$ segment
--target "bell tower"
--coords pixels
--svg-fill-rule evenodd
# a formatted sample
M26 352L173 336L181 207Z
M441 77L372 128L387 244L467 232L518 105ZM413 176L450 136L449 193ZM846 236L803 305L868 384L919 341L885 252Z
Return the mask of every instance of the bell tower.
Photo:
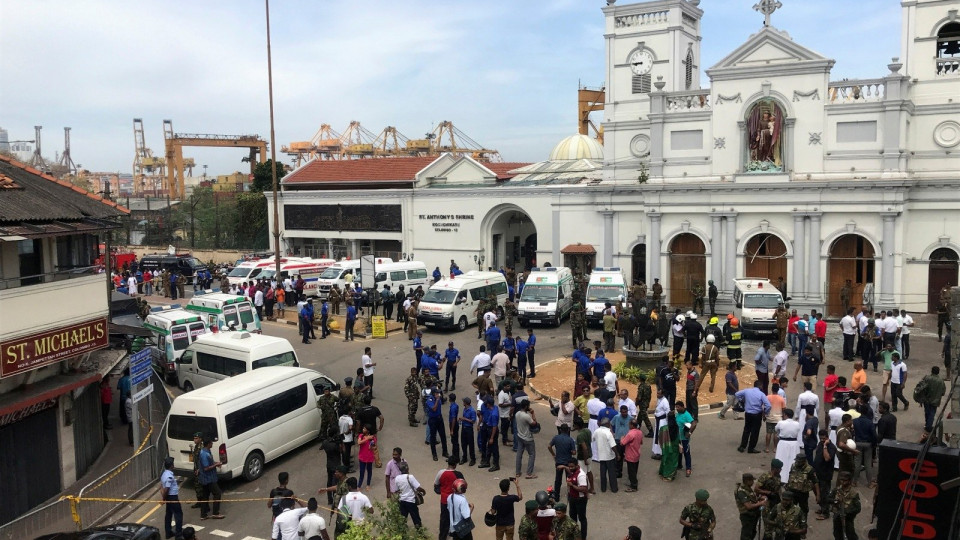
M926 0L901 1L902 13L901 60L904 65L902 73L920 82L947 79L960 79L960 1Z

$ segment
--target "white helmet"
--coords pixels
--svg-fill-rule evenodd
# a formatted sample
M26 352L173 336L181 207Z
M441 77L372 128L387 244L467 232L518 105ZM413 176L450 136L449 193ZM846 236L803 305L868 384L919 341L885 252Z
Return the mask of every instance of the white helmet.
M685 320L685 316L682 314L678 314L680 315L677 315L675 320L679 323L683 323Z
M697 319L697 314L695 313L691 313L689 316L690 319L695 320Z
M708 334L706 338L706 342L709 343L715 343L716 339L714 335L712 334Z
M686 317L689 318L693 317L695 314L691 311L687 311L686 313Z

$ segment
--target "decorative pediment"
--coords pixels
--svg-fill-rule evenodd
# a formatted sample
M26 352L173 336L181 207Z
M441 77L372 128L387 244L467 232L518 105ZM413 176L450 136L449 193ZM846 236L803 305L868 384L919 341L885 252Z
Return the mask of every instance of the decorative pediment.
M467 156L458 158L444 169L433 176L433 184L443 184L447 185L466 184L474 185L479 184L495 184L497 179L497 174L472 158Z
M791 73L814 72L828 72L834 63L834 61L796 43L784 32L771 27L765 27L707 71L710 80L752 76L760 72L767 74L781 71Z

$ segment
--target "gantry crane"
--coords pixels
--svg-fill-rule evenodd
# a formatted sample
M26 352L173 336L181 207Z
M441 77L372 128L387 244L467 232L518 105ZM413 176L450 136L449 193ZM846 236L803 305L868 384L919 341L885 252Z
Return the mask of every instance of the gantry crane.
M485 148L458 129L449 121L441 121L434 131L426 137L431 141L432 154L449 153L457 155L468 155L479 161L486 161L497 162L502 161L499 151Z
M327 160L340 158L342 147L340 140L341 135L328 124L322 124L320 128L310 141L302 141L292 142L287 146L280 148L282 152L295 158L295 167L299 167L304 163L317 158Z
M581 85L578 90L578 121L579 133L583 135L590 135L591 128L596 139L603 145L603 132L601 127L599 130L590 118L590 113L594 111L601 111L604 109L605 95L605 86L598 89L592 89Z
M345 157L349 159L372 157L374 154L374 142L378 136L362 126L359 121L351 121L346 129L340 138L341 146L341 158Z
M189 162L192 168L192 159L183 159L183 146L202 147L216 147L249 148L249 159L252 175L258 159L260 163L266 163L267 142L256 135L227 135L174 133L172 126L172 121L167 119L163 121L167 168L167 182L171 199L182 199L184 195L184 174Z
M66 168L66 175L73 175L77 173L77 167L72 159L71 153L70 136L71 127L64 127L65 139L65 144L63 153L60 157L59 161L59 165Z
M146 190L147 184L151 185L153 192L157 191L158 186L162 181L164 175L165 163L163 158L155 157L151 149L146 147L142 118L134 118L133 122L135 145L135 157L133 163L133 188L135 196L141 196Z
M387 126L376 138L374 142L374 154L379 157L394 156L402 156L409 155L407 148L409 139L392 126Z

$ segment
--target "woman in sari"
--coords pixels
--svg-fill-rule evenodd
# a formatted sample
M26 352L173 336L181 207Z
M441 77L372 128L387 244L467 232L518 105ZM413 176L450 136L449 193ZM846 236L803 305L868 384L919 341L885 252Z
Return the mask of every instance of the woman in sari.
M659 474L663 481L671 481L675 478L679 461L679 430L674 411L671 411L667 416L666 422L661 426L658 434L662 455L660 462Z

